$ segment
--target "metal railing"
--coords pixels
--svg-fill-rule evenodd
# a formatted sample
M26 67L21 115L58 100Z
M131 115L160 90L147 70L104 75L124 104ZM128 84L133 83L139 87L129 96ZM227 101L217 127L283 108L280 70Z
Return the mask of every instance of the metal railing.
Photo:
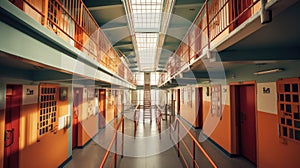
M206 0L193 22L191 26L188 30L180 45L167 62L166 67L167 73L161 74L159 81L159 85L160 85L170 78L171 78L183 67L190 64L206 51L211 49L211 45L215 40L224 38L223 34L227 31L229 33L236 29L242 23L255 14L252 10L256 4L258 4L259 0L244 0L240 1L230 0Z
M102 31L97 23L87 8L84 4L82 0L44 0L40 1L28 0L8 0L11 2L30 16L38 22L46 27L52 31L60 37L93 59L101 64L114 73L120 76L129 82L134 84L134 81L132 73L128 67L124 65L122 61L106 36Z
M120 126L122 126L122 136L121 153L121 158L123 158L124 146L124 118L122 113L120 120L115 128L115 131L109 146L108 147L100 165L100 168L102 168L104 167L109 155L111 151L113 146L114 146L114 150L112 159L109 167L112 167L113 164L115 168L117 167L118 151L118 146L117 141L118 143L118 137L117 137ZM114 164L111 163L115 162L114 163Z
M140 112L140 104L138 104L134 110L134 139L136 137L137 127L139 122Z
M170 130L174 132L175 132L177 128L177 137L176 142L174 138L171 133L170 135L171 139L174 143L177 142L176 145L178 157L181 157L186 167L190 167L189 166L187 159L183 154L182 150L181 149L181 145L182 143L184 147L188 154L191 158L193 162L193 168L197 167L199 168L200 167L196 159L196 148L198 148L209 162L212 167L217 168L216 164L214 162L209 156L203 148L198 141L187 128L181 120L177 117L175 117L174 124L175 122L174 127L172 124L170 119ZM180 135L180 128L183 128L183 132L184 130L187 134L187 137L190 137L192 141L192 151L189 150L189 148L182 135Z

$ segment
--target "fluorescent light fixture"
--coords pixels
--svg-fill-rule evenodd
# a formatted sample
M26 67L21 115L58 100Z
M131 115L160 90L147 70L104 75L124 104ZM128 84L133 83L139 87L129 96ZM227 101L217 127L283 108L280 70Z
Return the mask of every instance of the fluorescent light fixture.
M261 71L259 71L252 74L256 75L261 75L273 73L282 71L285 69L280 68L276 68L274 69L267 70Z

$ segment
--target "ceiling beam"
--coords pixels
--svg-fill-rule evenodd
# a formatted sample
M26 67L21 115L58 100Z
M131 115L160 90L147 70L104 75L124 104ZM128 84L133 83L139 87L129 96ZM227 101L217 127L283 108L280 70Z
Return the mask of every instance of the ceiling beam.
M194 4L203 3L206 1L204 0L177 0L175 6L189 4Z
M197 3L190 3L182 4L184 3L177 4L173 7L176 9L177 8L194 8L200 6L204 5L202 4L204 3L199 3L199 1L195 2Z
M128 29L128 28L127 24L122 24L124 23L120 24L113 24L116 26L105 27L101 27L101 29L104 33L109 31L113 31L123 29Z
M107 1L99 0L101 1L89 0L84 0L84 4L88 7L88 9L92 11L99 10L114 8L119 7L117 8L122 7L123 7L123 5L121 1L119 0L111 0Z
M207 72L206 71L204 72L200 71L202 72L196 71L190 71L188 72L183 72L182 74L184 79L185 78L208 78L209 76Z
M128 48L133 49L133 44L131 43L127 43L129 44L120 44L114 45L114 47L121 48Z

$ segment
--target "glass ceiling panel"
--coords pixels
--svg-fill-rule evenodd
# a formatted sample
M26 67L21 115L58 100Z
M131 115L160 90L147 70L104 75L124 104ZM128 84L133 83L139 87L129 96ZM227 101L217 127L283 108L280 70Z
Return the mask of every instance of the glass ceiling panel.
M163 0L130 0L132 18L133 26L133 31L134 31L137 44L136 45L139 57L140 62L140 69L143 71L151 71L155 70L155 61L157 50L158 41L161 24L161 19L163 3Z

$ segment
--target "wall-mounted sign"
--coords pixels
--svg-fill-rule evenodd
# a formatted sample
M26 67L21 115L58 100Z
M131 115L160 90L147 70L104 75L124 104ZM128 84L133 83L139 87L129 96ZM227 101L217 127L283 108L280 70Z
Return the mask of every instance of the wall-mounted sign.
M277 102L276 84L275 82L272 82L268 83L258 83L257 86L257 91L258 89L257 96L257 110L260 112L264 112L272 114L277 114L277 106L275 105Z
M68 92L68 88L66 87L61 87L59 90L59 99L60 101L64 101L67 100Z
M23 105L32 104L38 103L38 86L36 85L23 85L23 89L22 100L23 102L22 103Z
M264 87L262 88L263 94L270 94L271 92L270 93L270 88L268 87Z
M70 127L70 116L66 115L59 117L58 122L58 130L62 130L61 129Z

